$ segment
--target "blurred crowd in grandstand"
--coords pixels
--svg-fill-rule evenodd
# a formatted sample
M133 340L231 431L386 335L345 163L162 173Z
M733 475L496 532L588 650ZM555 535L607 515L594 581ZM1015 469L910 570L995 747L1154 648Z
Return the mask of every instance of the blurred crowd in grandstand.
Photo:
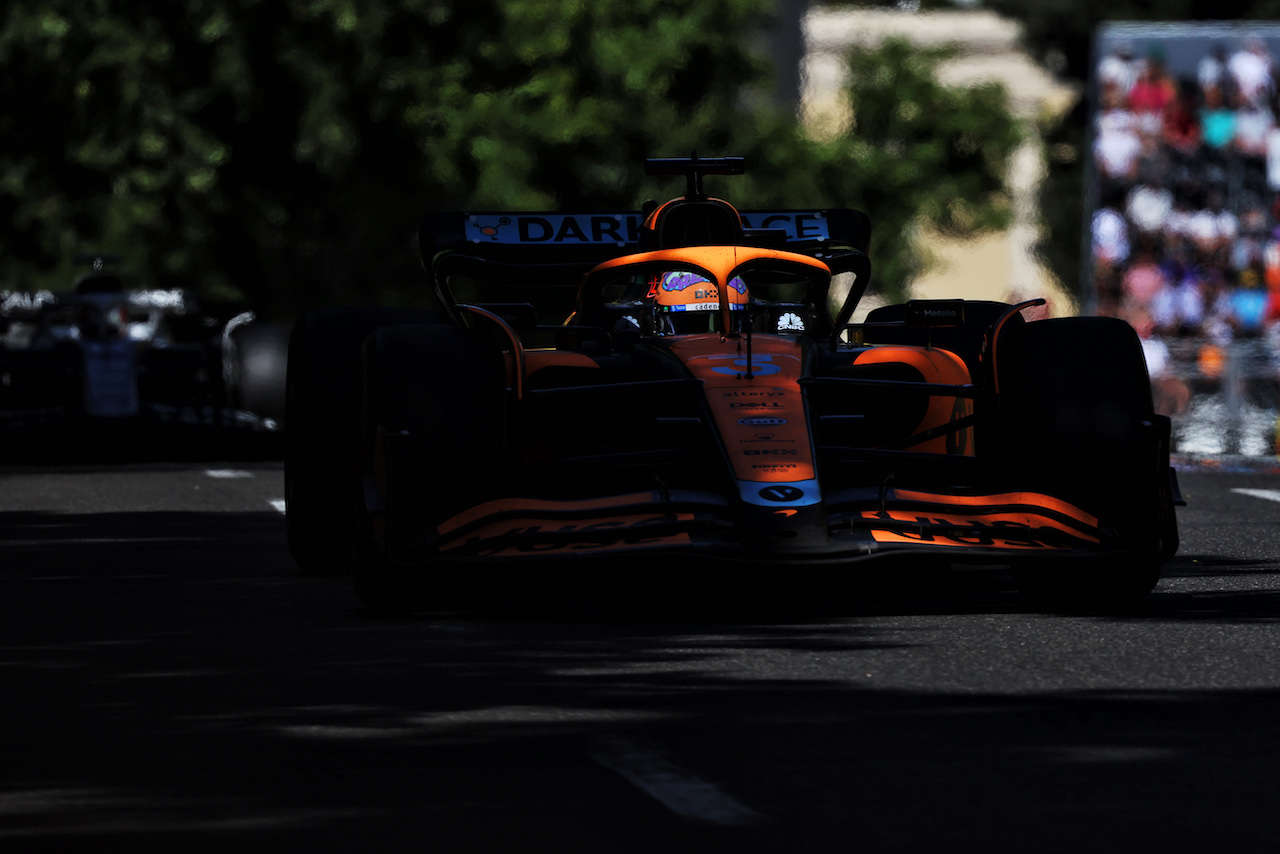
M1189 405L1189 392L1176 376L1166 378L1170 347L1194 355L1196 375L1213 379L1221 369L1225 350L1234 340L1254 339L1274 356L1280 349L1280 127L1280 87L1275 59L1264 40L1247 36L1232 43L1214 42L1199 59L1193 76L1171 74L1160 46L1148 47L1140 57L1126 41L1113 45L1097 67L1099 101L1093 153L1098 196L1092 219L1093 289L1098 313L1125 317L1140 332L1163 409L1175 413Z

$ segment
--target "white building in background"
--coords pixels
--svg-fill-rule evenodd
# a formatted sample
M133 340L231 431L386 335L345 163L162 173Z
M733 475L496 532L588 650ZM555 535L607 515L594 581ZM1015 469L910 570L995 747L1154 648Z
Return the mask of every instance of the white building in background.
M852 109L845 96L845 57L854 47L871 47L888 38L903 38L923 46L952 46L958 54L939 69L940 83L962 87L992 80L1004 85L1014 114L1023 119L1062 115L1082 94L1037 64L1020 48L1021 25L985 10L915 11L821 7L808 10L803 17L804 54L800 85L800 114L812 133L818 136L840 133L848 128ZM1061 283L1038 264L1031 250L1037 238L1036 191L1043 172L1043 150L1039 139L1031 136L1016 153L1011 164L1010 184L1014 203L1014 223L1006 232L969 241L931 240L936 263L912 286L912 295L919 298L1011 299L1044 296L1050 299L1053 314L1071 314L1076 307L1075 282Z

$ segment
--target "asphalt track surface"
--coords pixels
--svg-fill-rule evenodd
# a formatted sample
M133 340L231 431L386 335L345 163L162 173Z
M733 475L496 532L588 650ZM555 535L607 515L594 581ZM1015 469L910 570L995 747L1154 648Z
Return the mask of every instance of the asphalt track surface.
M1047 614L1024 606L999 573L879 580L812 589L809 604L766 602L723 608L686 604L679 584L640 607L625 592L591 605L552 602L401 620L376 620L360 607L343 579L303 577L285 551L278 462L8 467L0 471L0 852L601 852L1274 851L1280 838L1280 576L1280 473L1223 469L1183 470L1182 549L1155 593L1124 614Z

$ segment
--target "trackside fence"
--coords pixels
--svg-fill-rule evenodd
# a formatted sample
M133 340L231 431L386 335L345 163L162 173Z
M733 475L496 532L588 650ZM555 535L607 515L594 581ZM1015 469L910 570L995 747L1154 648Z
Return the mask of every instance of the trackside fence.
M1195 456L1230 456L1265 457L1277 454L1277 417L1280 403L1280 339L1246 338L1217 344L1200 338L1167 341L1168 359L1163 370L1151 370L1157 410L1170 415L1173 422L1173 452Z

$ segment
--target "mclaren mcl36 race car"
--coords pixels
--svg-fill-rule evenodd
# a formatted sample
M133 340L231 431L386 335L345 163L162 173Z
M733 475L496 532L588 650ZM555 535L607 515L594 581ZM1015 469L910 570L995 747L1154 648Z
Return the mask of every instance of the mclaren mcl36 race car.
M282 342L276 359L251 358L245 345L261 338L251 312L214 311L183 289L127 288L122 279L103 270L106 256L91 256L95 268L66 291L0 292L0 435L6 436L5 449L18 452L37 442L66 450L100 440L103 445L146 444L162 434L201 432L271 433L282 414L285 352ZM274 373L279 403L274 410L245 391L270 383Z
M420 225L420 250L442 309L327 308L300 315L289 342L285 468L288 540L293 557L307 573L352 572L357 595L374 610L466 608L515 578L550 586L584 567L595 581L626 591L678 565L684 585L710 579L726 588L783 589L799 583L800 573L850 577L871 567L934 564L1008 567L1023 594L1048 606L1115 605L1147 594L1178 544L1175 508L1181 501L1169 456L1170 422L1155 412L1140 341L1127 323L1102 316L1025 320L1026 303L920 300L877 308L856 324L850 321L870 278L868 217L851 209L742 211L703 192L704 177L743 172L741 157L647 160L648 173L686 177L686 195L633 213L435 213Z

